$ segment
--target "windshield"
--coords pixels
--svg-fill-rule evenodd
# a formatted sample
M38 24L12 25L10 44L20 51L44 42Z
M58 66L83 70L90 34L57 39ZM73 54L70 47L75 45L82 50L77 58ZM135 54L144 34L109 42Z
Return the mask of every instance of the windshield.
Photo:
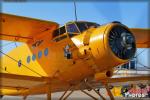
M88 29L89 28L94 27L95 28L101 25L95 23L89 22L76 22L77 25L79 30L81 31L79 32L82 32Z
M79 32L75 24L73 22L72 24L68 24L67 27L67 32L72 33L79 33Z
M72 24L68 24L66 25L67 29L67 30L69 37L71 37L75 35L80 33L75 23L70 23Z
M80 33L92 27L95 28L101 25L91 22L74 22L66 24L67 34L68 32L69 37L71 37Z

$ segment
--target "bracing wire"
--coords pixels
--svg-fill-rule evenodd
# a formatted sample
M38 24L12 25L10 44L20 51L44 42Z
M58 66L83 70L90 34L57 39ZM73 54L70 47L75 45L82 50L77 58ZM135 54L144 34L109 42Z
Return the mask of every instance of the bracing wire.
M33 70L27 66L21 63L22 67L23 66L34 73L42 77L44 77L42 75L37 72ZM10 56L1 51L0 52L0 53L6 56L14 61L18 63L18 60L17 60Z
M147 50L146 47L145 49L140 52L141 53L136 54L134 58L136 58L140 55L146 50ZM137 62L137 63L148 69L150 69L148 66L146 66L138 61ZM116 72L116 73L120 71L121 69Z
M135 58L136 58L146 50L148 49L145 49L143 50L139 53L136 55L135 54Z
M144 65L145 64L140 63L137 59L137 63L148 69L150 69L149 67ZM143 50L134 57L136 58L146 50L148 50L146 48Z
M11 45L9 44L13 44L15 42L11 42L7 43L3 45L1 45L1 47L5 47Z
M150 67L146 66L138 61L137 62L137 63L148 69L150 69Z

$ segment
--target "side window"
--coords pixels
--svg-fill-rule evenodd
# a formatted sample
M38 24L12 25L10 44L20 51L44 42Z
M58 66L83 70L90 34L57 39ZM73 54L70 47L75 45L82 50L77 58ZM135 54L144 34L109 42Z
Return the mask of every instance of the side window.
M28 56L27 59L27 63L30 63L30 56Z
M32 56L32 61L35 61L36 57L36 55L34 53Z
M54 31L53 36L54 37L59 36L59 29L58 29Z
M59 35L66 33L65 26L64 26L60 28L59 31Z
M61 27L58 29L54 31L53 36L55 42L57 42L64 39L65 38L67 38L67 35L65 34L64 33L66 33L66 30L64 25L63 27ZM60 38L60 34L61 35L63 36L61 36ZM62 34L64 34L64 35L62 35ZM56 36L57 38L55 38ZM57 37L57 36L58 36L59 37Z
M53 34L53 38L54 38L65 33L66 33L65 26L64 26L60 28L55 30Z
M48 49L47 47L44 51L44 55L47 56L48 54Z
M39 60L42 56L42 51L39 51L38 54L38 55Z
M72 33L79 33L79 32L75 24L68 24L67 27L67 32Z

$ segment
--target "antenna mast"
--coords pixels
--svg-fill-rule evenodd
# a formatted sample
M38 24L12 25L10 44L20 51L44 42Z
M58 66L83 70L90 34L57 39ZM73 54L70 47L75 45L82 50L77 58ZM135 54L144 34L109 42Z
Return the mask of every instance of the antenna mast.
M74 11L75 17L75 21L77 21L77 13L76 4L75 0L74 1Z

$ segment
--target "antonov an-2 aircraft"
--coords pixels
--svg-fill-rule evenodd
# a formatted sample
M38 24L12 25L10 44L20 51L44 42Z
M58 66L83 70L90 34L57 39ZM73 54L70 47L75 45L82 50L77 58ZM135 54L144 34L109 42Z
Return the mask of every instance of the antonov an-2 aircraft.
M7 40L17 42L24 42L24 44L14 49L6 54L1 50L0 53L4 56L1 56L0 85L0 93L1 97L4 95L23 96L23 99L26 99L28 95L47 94L47 100L51 100L51 93L55 92L64 91L64 94L60 98L60 100L64 100L75 90L80 90L91 97L95 99L95 98L87 93L84 89L92 89L104 100L106 99L101 94L96 91L94 86L89 83L92 82L101 82L106 88L111 99L114 99L108 87L108 83L115 82L121 82L139 80L150 80L150 78L145 76L138 77L116 78L111 78L113 75L113 67L126 63L135 55L136 48L150 48L150 29L129 28L121 23L116 21L107 24L101 25L92 22L82 21L74 21L66 23L64 26L59 27L59 24L55 22L36 19L1 13L0 16L0 29L1 27L0 36L0 40ZM67 91L72 91L66 96Z

